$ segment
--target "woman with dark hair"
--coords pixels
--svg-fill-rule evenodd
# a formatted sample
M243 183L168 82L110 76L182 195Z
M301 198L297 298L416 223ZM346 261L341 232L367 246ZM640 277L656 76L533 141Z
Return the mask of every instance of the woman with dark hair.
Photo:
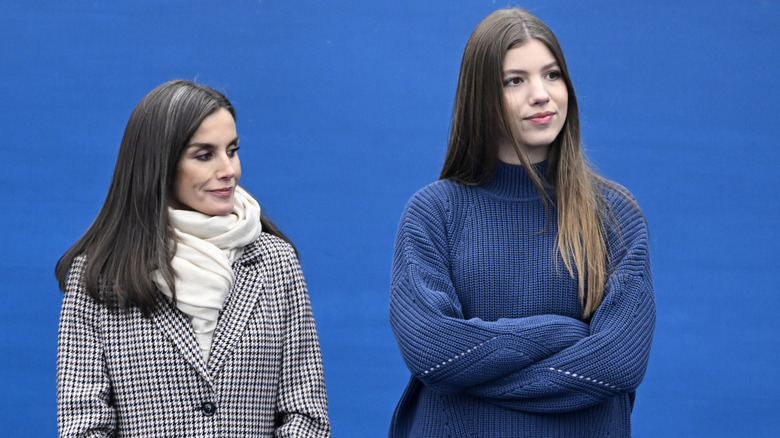
M160 85L141 100L131 115L122 140L112 181L102 209L85 234L63 255L56 267L56 276L65 294L60 321L58 352L58 423L60 436L231 436L330 437L327 403L318 339L305 283L294 248L289 241L261 212L257 201L237 183L241 175L234 108L220 92L182 79Z
M390 320L403 357L413 376L395 411L390 430L391 437L597 437L630 435L630 417L636 390L646 371L655 323L655 311L646 222L634 199L624 188L598 175L586 162L581 145L576 97L557 37L538 19L522 9L503 9L490 14L475 29L465 47L455 99L448 148L440 180L418 191L406 206L398 231L392 273Z

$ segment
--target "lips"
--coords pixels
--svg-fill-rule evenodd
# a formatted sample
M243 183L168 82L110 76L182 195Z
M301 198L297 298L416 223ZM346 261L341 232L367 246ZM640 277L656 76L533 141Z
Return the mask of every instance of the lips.
M233 187L227 187L229 188L217 189L208 191L215 195L219 196L223 196L223 197L231 195L233 191Z
M555 112L546 111L548 112L542 112L536 113L530 116L525 118L525 120L533 124L542 125L550 123L555 115Z

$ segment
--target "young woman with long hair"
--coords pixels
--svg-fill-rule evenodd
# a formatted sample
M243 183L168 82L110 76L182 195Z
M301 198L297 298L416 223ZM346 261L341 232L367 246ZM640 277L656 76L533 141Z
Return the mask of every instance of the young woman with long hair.
M412 376L392 418L391 437L530 437L551 436L596 437L630 435L630 417L636 390L645 375L655 323L655 311L646 222L629 191L597 174L583 157L576 97L560 45L551 30L537 18L523 9L503 9L490 14L475 28L465 47L455 99L449 142L440 180L414 194L401 217L393 263L389 318L402 354Z
M330 437L330 431L320 349L307 291L295 250L287 238L262 214L258 202L237 183L241 176L234 108L221 92L189 81L177 80L162 84L145 96L131 114L120 147L114 173L103 207L89 229L59 260L55 273L64 295L59 332L57 375L59 436L227 436Z

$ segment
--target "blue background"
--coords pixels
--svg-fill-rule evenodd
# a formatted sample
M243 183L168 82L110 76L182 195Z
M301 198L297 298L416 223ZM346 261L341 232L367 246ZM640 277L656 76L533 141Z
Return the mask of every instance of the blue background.
M52 274L57 259L91 223L103 202L126 121L135 104L156 85L173 78L187 78L224 90L237 107L244 184L299 248L320 334L335 437L384 437L392 411L408 378L386 318L393 239L402 208L413 192L437 178L443 159L459 64L466 39L478 22L505 2L395 1L80 1L0 0L0 113L2 117L0 292L0 436L52 436L56 434L55 368L57 327L61 297ZM648 373L639 391L633 419L635 437L773 436L780 428L779 331L778 194L778 130L780 3L775 0L616 2L531 0L521 3L552 27L564 49L580 103L584 141L589 155L601 172L627 186L637 197L650 223L658 310L657 331Z

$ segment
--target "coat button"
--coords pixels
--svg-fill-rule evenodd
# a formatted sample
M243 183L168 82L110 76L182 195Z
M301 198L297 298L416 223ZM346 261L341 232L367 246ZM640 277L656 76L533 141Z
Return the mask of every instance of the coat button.
M205 402L201 405L201 409L205 416L211 416L215 414L216 410L216 406L214 403L210 402Z

